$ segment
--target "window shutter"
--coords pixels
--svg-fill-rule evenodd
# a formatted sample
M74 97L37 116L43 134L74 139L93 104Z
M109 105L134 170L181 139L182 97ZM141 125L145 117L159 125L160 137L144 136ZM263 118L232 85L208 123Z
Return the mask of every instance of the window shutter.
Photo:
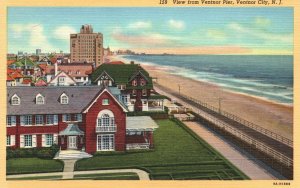
M11 135L10 137L11 141L11 146L15 146L15 135Z
M58 115L53 115L54 121L54 123L52 124L57 125L58 123Z
M45 139L46 135L44 134L42 134L42 147L45 147L46 145L46 137Z
M36 147L37 146L36 139L36 135L32 135L32 147Z
M53 134L53 140L54 144L58 144L58 134Z
M20 120L21 126L24 126L24 116L20 116Z
M24 135L20 135L20 148L24 148Z

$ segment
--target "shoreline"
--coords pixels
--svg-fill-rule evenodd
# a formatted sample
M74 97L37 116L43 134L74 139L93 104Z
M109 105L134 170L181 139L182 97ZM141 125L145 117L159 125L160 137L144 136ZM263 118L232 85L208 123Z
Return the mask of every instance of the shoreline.
M159 79L153 82L178 92L180 84L180 92L201 101L213 106L218 107L221 105L221 109L225 111L233 114L283 136L289 139L293 140L293 105L284 104L270 100L264 98L233 91L226 88L210 82L201 81L179 75L173 74L165 70L155 66L141 64L142 67L148 71L151 77L156 77ZM116 56L110 56L110 60L114 61L119 60L125 63L129 63L130 60Z

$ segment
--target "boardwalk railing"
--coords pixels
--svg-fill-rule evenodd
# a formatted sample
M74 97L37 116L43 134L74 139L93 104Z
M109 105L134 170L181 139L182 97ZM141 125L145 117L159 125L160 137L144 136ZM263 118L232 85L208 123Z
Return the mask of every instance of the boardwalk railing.
M253 123L243 119L237 116L215 107L208 104L195 99L186 95L182 94L180 96L184 98L194 102L217 113L218 113L228 118L244 125L263 134L272 138L278 141L291 147L293 147L293 141L280 135Z
M224 130L228 132L246 142L250 144L255 146L256 148L262 152L267 154L277 160L281 163L289 167L293 166L293 160L285 155L273 149L262 142L261 142L256 139L249 136L241 131L236 129L232 127L226 123L218 119L211 116L205 114L200 111L197 112L193 111L197 114L202 117L206 120Z

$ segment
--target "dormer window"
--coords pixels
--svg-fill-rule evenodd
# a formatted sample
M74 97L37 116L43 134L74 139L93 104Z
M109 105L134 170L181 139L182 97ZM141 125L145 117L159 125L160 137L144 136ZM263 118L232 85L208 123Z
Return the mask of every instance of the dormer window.
M68 96L64 93L60 96L60 103L63 104L68 104L69 100Z
M17 94L14 94L11 99L11 104L14 105L20 105L20 99Z
M36 104L44 104L45 102L44 96L43 96L40 94L39 93L36 97Z

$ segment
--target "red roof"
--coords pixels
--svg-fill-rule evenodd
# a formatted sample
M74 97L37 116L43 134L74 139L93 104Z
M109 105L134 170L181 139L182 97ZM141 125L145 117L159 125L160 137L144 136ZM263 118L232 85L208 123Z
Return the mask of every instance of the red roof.
M40 64L38 65L42 70L46 70L47 66L47 64Z
M43 79L39 79L35 84L35 86L47 86L47 84Z
M12 76L15 80L17 78L21 78L24 76L22 74L17 71L13 72L9 75Z
M7 81L13 81L15 79L13 78L9 75L7 75Z
M7 65L9 65L17 61L15 60L7 60Z
M49 60L53 63L51 64L55 64L57 60L57 58L55 57L53 57Z
M108 64L117 64L115 65L126 64L124 62L120 61L112 61Z
M27 84L31 83L31 79L24 79L22 83L23 84Z

